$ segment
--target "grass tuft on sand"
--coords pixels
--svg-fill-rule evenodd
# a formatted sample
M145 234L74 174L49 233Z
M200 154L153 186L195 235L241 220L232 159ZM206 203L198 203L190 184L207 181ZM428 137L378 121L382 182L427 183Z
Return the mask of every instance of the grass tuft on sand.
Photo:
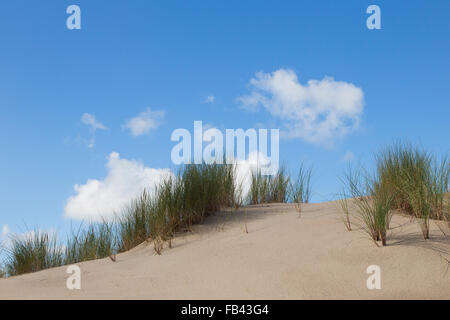
M20 236L16 235L10 237L10 244L6 251L7 257L5 265L6 267L6 273L11 276L38 271L45 269L63 265L64 261L64 256L62 248L57 239L56 234L54 234L36 229L36 230Z
M343 192L340 201L346 227L350 230L350 222L348 216L348 204L345 196L350 196L352 203L357 207L357 214L364 228L375 242L380 240L386 246L387 231L393 210L399 210L410 215L418 221L424 239L429 239L430 219L448 221L449 203L447 195L450 187L450 163L446 157L439 158L432 154L427 152L420 148L407 143L398 142L385 148L375 155L376 163L376 169L374 174L369 174L364 168L350 169L343 180L345 192Z

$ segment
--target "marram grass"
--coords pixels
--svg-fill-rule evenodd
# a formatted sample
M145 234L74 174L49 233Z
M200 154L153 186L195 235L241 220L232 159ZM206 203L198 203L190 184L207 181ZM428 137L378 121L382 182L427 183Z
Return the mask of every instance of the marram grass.
M118 252L123 252L131 249L146 241L153 242L156 254L160 254L166 242L170 248L176 232L191 230L192 225L203 222L205 218L226 207L239 208L243 203L242 185L237 182L236 166L229 164L203 164L185 165L176 175L169 176L159 184L153 194L145 190L111 220L95 223L88 223L86 227L80 226L76 232L72 230L68 237L67 243L64 247L58 243L55 236L38 230L25 237L15 236L11 237L11 249L6 252L7 260L4 269L0 269L0 275L12 276L58 266L114 256ZM309 201L311 189L310 187L311 169L306 169L302 163L297 179L292 184L283 167L273 176L262 176L260 172L253 172L251 189L247 197L250 203L284 202L291 201L298 204Z
M64 256L62 248L58 242L55 234L50 233L36 229L36 230L21 236L11 236L9 247L7 250L6 269L6 273L11 276L38 271L45 269L63 265L64 261Z
M347 192L352 198L352 202L357 205L357 211L365 229L375 241L380 240L385 244L389 223L393 210L399 210L410 215L418 221L424 239L428 239L430 230L430 219L441 220L448 220L449 204L445 196L449 192L450 172L450 163L447 157L440 158L419 148L406 143L396 143L384 149L376 155L376 171L372 177L363 170L349 171L344 180ZM345 213L347 207L343 206L342 209Z
M313 171L312 167L306 167L304 163L301 163L299 169L298 175L297 175L296 179L291 179L289 182L289 187L290 199L295 205L297 212L301 215L302 204L310 202L311 192L311 180Z
M251 174L251 179L250 190L248 196L248 202L251 204L276 203L283 203L288 201L289 193L289 181L290 179L287 175L284 167L279 169L275 175L262 175L260 170L252 171Z
M392 215L391 205L392 207L393 196L384 189L379 188L380 181L376 177L372 177L366 173L362 169L354 170L350 169L345 176L344 180L347 193L351 195L351 203L356 209L356 216L362 229L367 233L376 244L380 241L383 246L387 245L387 232ZM348 211L348 204L346 199L340 200L346 202L342 209ZM349 230L349 221L343 220Z
M84 261L99 259L111 256L115 249L115 241L114 224L105 221L100 223L90 223L87 228L82 230L81 226L76 233L72 231L66 246L64 258L64 264L72 264Z
M127 208L127 212L119 221L119 251L128 250L146 240L153 241L156 253L160 253L164 242L167 242L171 247L171 240L176 232L190 229L192 225L203 222L206 217L218 211L223 207L237 207L241 205L241 188L236 181L236 169L234 165L222 164L193 164L185 166L177 175L167 178L158 186L153 197L149 196L145 191L141 196Z

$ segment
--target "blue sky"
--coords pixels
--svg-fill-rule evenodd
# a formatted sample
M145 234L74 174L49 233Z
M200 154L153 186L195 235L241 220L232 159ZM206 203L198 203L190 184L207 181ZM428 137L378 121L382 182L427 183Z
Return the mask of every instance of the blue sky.
M326 77L355 86L363 92L363 107L358 128L338 138L330 147L298 137L280 140L280 160L294 173L302 160L314 165L314 202L332 199L339 190L339 179L347 165L345 154L354 154L353 160L371 165L373 152L396 139L407 139L434 152L449 152L450 50L450 1L124 1L48 1L37 3L17 0L0 2L0 149L0 227L7 225L12 232L22 232L28 226L66 231L72 220L63 215L69 197L77 195L74 185L87 185L88 178L102 182L109 173L106 165L112 152L120 153L120 159L139 160L147 168L173 168L169 153L175 144L169 140L175 128L193 129L193 120L199 120L219 128L285 127L283 121L261 107L257 113L244 109L238 97L249 96L255 89L249 84L258 71L268 76L279 70L286 70L298 77L298 82L305 86L309 80L322 80ZM125 123L151 109L148 118L155 120L146 133L135 137ZM381 30L368 30L366 9L371 3L381 7ZM81 8L81 30L68 30L66 8L74 3ZM91 127L81 120L84 113L95 116L96 123L105 127L96 129L94 146ZM212 95L215 101L206 101Z

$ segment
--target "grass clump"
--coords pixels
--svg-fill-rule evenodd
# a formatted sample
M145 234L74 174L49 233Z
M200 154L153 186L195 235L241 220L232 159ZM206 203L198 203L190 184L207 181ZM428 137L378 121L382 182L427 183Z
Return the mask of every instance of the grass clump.
M376 171L372 178L366 174L362 175L363 170L348 173L344 180L348 194L357 207L359 215L363 220L365 228L375 241L381 240L384 246L386 242L386 231L389 227L390 218L394 209L407 213L417 220L421 228L424 239L428 239L430 230L430 219L446 221L448 219L449 205L445 194L449 192L450 172L450 163L446 157L439 160L433 155L420 148L404 143L397 143L384 149L376 155ZM341 199L341 205L344 215L348 216L348 206L345 199ZM345 221L348 229L349 220Z
M448 220L450 209L450 205L448 195L450 191L450 160L446 157L438 161L434 160L431 171L431 178L429 182L430 186L430 200L432 208L431 215L432 219L443 220Z
M35 231L26 236L16 236L11 239L11 248L7 253L6 266L0 275L6 274L12 276L41 270L53 267L101 258L110 257L114 262L116 252L123 252L129 250L146 241L153 241L156 253L160 254L166 241L171 247L171 240L177 231L190 229L193 224L200 223L208 216L216 212L225 206L237 208L242 204L242 188L236 181L236 165L222 164L193 164L184 166L175 176L169 176L158 185L153 195L145 190L125 208L121 214L116 216L114 220L88 224L87 229L80 226L78 230L69 235L65 250L56 242L56 236L40 231Z
M290 179L287 175L284 166L277 171L276 175L262 175L260 170L254 171L251 172L251 179L250 190L248 195L249 203L252 204L275 203L283 203L288 201L288 188Z
M137 198L133 200L129 206L125 207L124 212L117 218L118 238L118 252L123 252L132 249L146 240L150 237L150 220L152 208L152 200L148 192L145 189L142 194Z
M290 201L295 204L297 212L301 213L301 204L310 202L311 192L311 187L312 167L307 167L302 163L299 168L299 172L296 179L292 179L287 175L284 167L279 169L276 174L268 176L262 175L260 170L254 171L251 172L250 190L247 196L248 198L248 203L253 204L276 203L285 203Z
M311 193L311 179L313 170L312 167L307 168L303 163L301 163L297 177L295 180L291 180L289 186L291 203L292 201L295 205L296 209L299 214L301 214L301 207L303 203L307 203L310 201Z
M19 236L12 236L10 239L10 245L7 251L8 257L6 261L6 273L11 276L38 271L49 268L61 266L64 262L63 250L57 241L56 235L47 232L36 230L25 235Z
M349 206L349 202L346 196L344 191L341 191L340 199L338 200L342 214L342 220L344 224L348 231L352 231L350 216Z
M445 194L449 191L450 173L450 163L446 157L439 160L433 155L417 147L407 144L398 143L388 147L376 156L377 164L377 172L380 182L379 187L389 193L393 196L392 209L398 209L409 214L417 219L421 228L424 239L429 239L429 219L443 220L446 219L445 213L449 206L445 202Z
M444 199L445 193L449 192L450 180L450 163L446 157L439 160L433 155L417 147L404 143L397 143L382 150L376 157L377 167L377 171L380 181L380 187L387 189L394 195L393 208L401 210L415 216L421 216L420 211L424 210L424 205L429 205L429 217L433 219L443 220L445 208ZM419 205L418 202L424 203Z
M72 232L67 243L64 258L64 264L72 264L84 261L99 259L111 256L115 251L115 236L112 224L105 221L100 223L92 223L85 229L81 229L81 225L76 233Z
M377 241L381 241L382 246L387 245L387 232L392 215L391 206L392 208L393 195L386 189L380 188L380 182L377 177L372 177L360 171L355 171L349 170L345 177L346 189L351 195L353 204L355 205L358 216L362 223L362 227L368 234L374 242L378 245Z
M236 182L236 169L234 165L216 164L195 164L187 165L179 171L177 175L168 177L156 188L155 194L151 197L146 191L128 207L126 212L119 221L119 251L128 250L147 240L153 241L156 253L161 253L164 242L168 242L170 247L173 236L180 230L189 230L192 225L203 222L206 217L218 211L223 207L239 207L242 201L241 188Z

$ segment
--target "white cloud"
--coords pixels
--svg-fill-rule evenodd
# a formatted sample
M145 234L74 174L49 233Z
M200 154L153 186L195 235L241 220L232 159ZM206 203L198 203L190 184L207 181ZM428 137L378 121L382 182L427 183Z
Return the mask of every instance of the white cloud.
M98 130L107 130L107 127L102 124L101 122L97 121L94 115L88 113L84 113L81 118L81 122L86 125L90 127L91 137L91 138L88 143L88 148L93 148L95 145L95 132Z
M93 130L102 129L104 130L107 129L103 124L96 120L95 116L91 114L87 113L85 113L82 115L81 122L91 127Z
M137 116L131 119L124 124L123 127L130 130L131 134L136 137L142 135L147 134L153 129L157 128L160 124L161 119L165 116L163 111L152 111L149 107L146 111L142 112Z
M213 95L208 96L205 100L205 103L214 103L215 99L215 96Z
M75 185L74 189L77 194L69 198L64 210L64 214L66 218L91 220L97 221L103 218L111 217L127 204L135 197L145 189L153 193L156 184L160 183L163 178L172 174L169 169L157 169L146 167L141 163L135 160L121 159L118 153L113 152L108 156L107 166L107 176L103 180L89 179L84 185Z
M1 238L5 238L10 232L10 229L8 225L6 224L2 226L1 233Z
M251 93L238 99L247 110L256 111L262 105L271 115L283 121L286 131L282 134L291 138L300 138L312 143L327 145L333 144L334 140L341 137L358 128L363 111L363 91L351 83L336 81L332 78L326 77L322 80L310 80L304 85L300 84L295 72L288 69L280 69L270 73L258 72L250 81Z
M266 156L263 153L259 152L259 160L258 157L258 152L253 152L249 154L247 159L235 159L236 169L236 182L242 186L242 194L245 198L247 196L250 190L251 182L251 176L252 172L256 172L258 167L260 170L265 164L270 163L270 159Z
M353 152L349 151L348 151L344 154L343 159L344 161L348 162L354 160L355 156Z

